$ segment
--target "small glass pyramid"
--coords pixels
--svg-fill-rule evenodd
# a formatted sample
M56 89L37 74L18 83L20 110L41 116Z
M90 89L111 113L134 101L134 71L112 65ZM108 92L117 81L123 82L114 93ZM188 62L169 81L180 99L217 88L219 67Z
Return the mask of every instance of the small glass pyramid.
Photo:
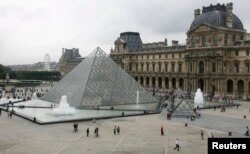
M98 47L92 52L79 64L60 81L48 92L44 95L41 99L52 102L59 103L62 95L66 95L68 99L68 103L72 106L78 108L90 107L115 106L120 106L144 104L147 110L156 110L158 105L158 101L138 83L128 74L115 63L102 49Z

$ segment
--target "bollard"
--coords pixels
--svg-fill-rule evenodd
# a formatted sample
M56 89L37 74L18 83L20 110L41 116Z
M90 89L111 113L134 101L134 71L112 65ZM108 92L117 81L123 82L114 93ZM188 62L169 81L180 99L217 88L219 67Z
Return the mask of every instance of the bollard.
M246 119L246 115L244 115L243 118Z
M189 126L187 125L189 124L185 123L185 127Z
M232 132L228 132L228 135L231 136L232 136Z

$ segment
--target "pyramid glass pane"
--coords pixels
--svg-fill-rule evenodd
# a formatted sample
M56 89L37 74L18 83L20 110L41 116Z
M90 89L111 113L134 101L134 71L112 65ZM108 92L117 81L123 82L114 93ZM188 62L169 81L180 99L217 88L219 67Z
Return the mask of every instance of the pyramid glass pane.
M71 106L80 107L106 106L125 105L130 105L143 104L154 103L155 105L151 106L149 110L155 110L158 104L157 100L138 83L128 74L123 70L103 51L99 48L98 48L89 55L89 56L74 69L61 80L58 84L53 87L49 93L45 95L42 99L48 100L54 102L59 102L62 95L66 95L68 97L68 101Z

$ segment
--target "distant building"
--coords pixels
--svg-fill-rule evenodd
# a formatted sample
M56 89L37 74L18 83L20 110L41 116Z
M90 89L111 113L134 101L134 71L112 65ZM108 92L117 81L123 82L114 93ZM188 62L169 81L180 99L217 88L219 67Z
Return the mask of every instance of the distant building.
M10 67L12 71L59 71L59 66L57 62L52 62L48 63L42 62L36 62L38 63L30 64L14 65L7 66ZM48 65L50 69L49 70L44 68L48 68Z
M179 88L183 89L186 93L194 93L199 87L205 95L222 97L229 96L236 98L240 97L245 99L250 96L250 36L244 28L241 21L233 12L233 3L212 5L207 7L203 7L202 12L199 8L194 11L194 19L190 27L187 31L186 45L178 44L178 41L173 40L172 45L168 46L167 39L161 42L143 44L140 37L139 33L131 32L121 33L119 38L114 42L115 46L110 55L114 61L138 81L141 85L150 90L156 89L163 92L170 91Z
M62 51L62 55L59 62L60 66L60 69L61 75L65 75L69 72L85 58L82 58L80 54L79 53L79 49L76 48L70 49L63 48Z

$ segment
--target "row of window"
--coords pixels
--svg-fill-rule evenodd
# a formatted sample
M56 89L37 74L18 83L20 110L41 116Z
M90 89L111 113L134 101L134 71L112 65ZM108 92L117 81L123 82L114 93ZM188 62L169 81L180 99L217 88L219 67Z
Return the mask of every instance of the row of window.
M158 65L158 71L156 65L154 64L153 63L150 70L150 66L149 64L145 64L145 69L142 68L144 68L144 64L136 64L135 70L133 70L133 65L131 62L129 65L129 71L145 71L150 72L148 71L157 72L164 72L164 70L163 70L161 65ZM170 72L171 69L171 72L176 72L176 64L174 62L173 64L172 62L171 67L169 70L168 64L164 64L165 72ZM180 63L177 65L178 67L177 72L182 72L182 63Z
M249 56L250 54L249 50L246 50L245 53L246 56ZM235 56L239 56L239 51L237 49L235 52Z
M145 55L147 56L142 55L130 56L129 57L130 60L135 59L149 59L150 57L150 56L153 58L151 59L156 59L156 55L154 53L153 55ZM158 59L167 58L169 57L167 56L170 55L172 56L168 58L181 58L182 58L182 54L180 53L179 52L178 57L175 57L177 56L173 53L171 54L164 54L160 55L162 54L156 54L158 55Z
M216 34L215 33L212 37L212 44L213 46L217 46L218 44L218 35ZM201 36L201 46L203 47L207 45L207 43L206 36L204 35L202 36ZM200 43L200 42L196 42L196 40L195 37L191 37L191 47L195 47L195 45L196 43ZM226 33L224 37L224 44L227 45L228 43L228 34ZM232 35L232 42L235 43L236 41L236 35ZM243 34L240 39L241 40L245 39L244 38Z
M229 69L225 71L231 72L240 73L240 67L238 62L236 63L234 63L234 70L229 70ZM205 69L204 61L203 63L202 60L199 64L198 71L200 73L204 73ZM245 63L245 71L243 72L247 73L250 73L250 63ZM212 72L216 72L217 70L217 66L215 62L213 63L212 64ZM189 63L191 64L188 66L190 66L189 71L192 72L193 72L193 63ZM224 69L227 69L227 63L224 63Z

